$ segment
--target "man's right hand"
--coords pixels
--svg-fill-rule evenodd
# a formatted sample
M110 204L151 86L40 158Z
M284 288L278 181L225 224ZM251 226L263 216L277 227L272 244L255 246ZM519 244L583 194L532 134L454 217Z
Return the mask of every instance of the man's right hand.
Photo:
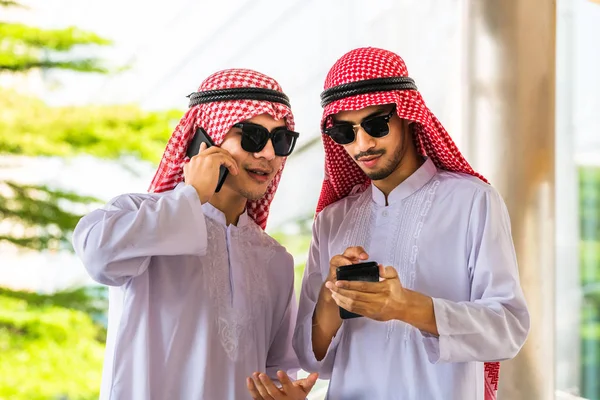
M186 185L190 185L195 188L202 204L208 202L215 192L219 177L220 168L223 164L232 175L237 175L239 170L236 162L228 151L216 146L212 146L208 150L205 143L202 143L198 154L190 159L190 160L184 167L184 177Z
M330 282L335 285L336 279L336 269L339 267L366 261L368 259L368 255L363 247L357 246L349 247L340 255L335 255L330 261L329 274L326 281L323 284L320 295L320 299L327 303L331 303L335 304L331 296L331 291L325 287L326 282Z

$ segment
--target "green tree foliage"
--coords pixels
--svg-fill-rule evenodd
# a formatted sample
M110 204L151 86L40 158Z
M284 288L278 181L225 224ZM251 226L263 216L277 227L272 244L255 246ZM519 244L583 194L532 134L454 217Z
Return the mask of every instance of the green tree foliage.
M43 29L18 23L0 22L0 71L21 72L26 72L34 68L51 68L64 69L83 72L99 72L104 73L108 71L96 58L69 58L65 59L64 55L78 46L84 46L97 45L102 46L110 44L110 41L90 32L83 31L74 27L70 27L63 29ZM3 0L0 3L0 9L10 7L22 7L17 1Z
M295 261L294 278L295 293L298 300L301 289L301 285L309 249L312 237L312 223L315 215L307 215L289 223L288 226L294 228L292 232L279 231L270 233L276 240L286 248L289 253L293 255Z
M0 289L0 371L0 399L23 400L56 400L60 399L79 400L98 399L106 331L102 325L94 321L92 317L105 308L105 300L96 293L88 293L86 288L50 296L11 291L7 289ZM95 296L96 301L88 301Z
M583 297L582 301L581 356L583 370L581 375L582 379L582 393L585 398L594 399L600 399L600 382L598 378L600 374L600 167L581 167L579 173L580 215L580 234L582 240L580 246L580 266Z
M23 400L85 400L98 399L105 339L106 288L86 288L45 295L0 288L0 399ZM40 100L0 88L0 155L35 157L70 157L82 154L88 154L99 158L118 159L126 155L156 163L175 122L181 115L180 111L146 112L133 105L119 106L50 107ZM84 207L97 199L45 185L31 185L2 181L0 185L0 221L15 229L1 231L0 240L33 250L58 249L72 249L68 238ZM0 21L0 74L24 74L32 70L54 68L83 72L107 72L106 68L95 58L72 58L72 52L77 46L106 45L108 41L94 34L73 28L47 30L20 24ZM0 20L3 7L19 7L18 1L0 0Z
M154 162L158 160L163 151L174 124L182 115L181 111L150 112L144 111L133 105L51 107L38 99L17 94L13 91L0 89L0 151L5 154L32 156L51 156L68 157L83 153L103 158L113 159L126 155L131 155L137 158Z
M50 107L40 100L20 95L13 91L0 89L0 154L27 156L68 157L84 153L103 158L114 159L128 155L144 160L156 162L164 147L173 125L181 115L181 111L146 112L133 105L123 106L94 106ZM7 241L20 246L36 250L70 248L69 235L80 215L72 211L80 204L95 201L88 197L44 186L26 186L13 182L1 182L0 187L0 220L11 223L15 230L0 236L0 241ZM78 46L105 46L111 42L95 34L72 27L61 29L43 29L18 23L0 22L0 72L11 73L24 73L37 69L64 69L81 72L108 72L96 58L73 58L70 52ZM0 7L23 7L18 1L1 0Z
M75 193L51 189L46 186L23 185L13 182L0 183L0 187L7 196L0 198L0 218L5 221L11 221L20 227L19 233L13 232L4 235L0 234L0 240L7 241L19 246L34 249L70 249L69 235L70 229L75 226L80 216L67 210L77 203L83 204L99 201L93 198L79 195Z
M31 156L52 156L69 157L84 153L107 159L117 159L127 155L152 162L157 162L174 125L181 116L181 111L145 112L134 106L86 106L50 107L37 99L23 96L14 92L0 89L0 154ZM71 232L81 215L74 212L79 206L99 200L46 186L21 185L15 182L0 182L0 219L12 222L16 230L7 235L0 235L1 240L35 250L54 249L70 249L69 238Z

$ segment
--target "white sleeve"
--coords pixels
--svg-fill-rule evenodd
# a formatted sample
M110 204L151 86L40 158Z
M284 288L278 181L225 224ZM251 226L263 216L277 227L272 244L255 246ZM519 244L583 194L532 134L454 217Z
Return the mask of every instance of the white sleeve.
M469 268L471 276L471 294L470 301L456 302L438 298L433 299L435 315L439 336L424 335L424 342L430 362L465 362L474 361L487 362L504 360L512 358L517 354L525 342L530 326L530 320L524 296L520 284L517 262L511 233L509 216L504 203L499 194L492 189L478 194L472 208L468 234L469 246Z
M323 359L319 361L315 358L312 342L312 328L313 316L321 288L328 274L330 257L327 249L328 239L327 234L320 229L323 213L318 215L313 225L313 236L303 279L297 319L293 342L294 347L302 368L306 371L319 373L321 379L329 379L332 372L337 347L343 334L343 323L333 339ZM319 243L323 243L322 248Z
M278 380L276 373L278 370L282 370L288 374L292 379L296 379L296 375L299 369L299 365L297 357L292 347L292 340L297 314L297 307L293 281L293 273L292 273L290 281L283 284L289 285L289 292L287 306L281 320L277 331L269 349L267 357L266 374L274 380ZM285 262L281 263L290 265L281 265L281 268L288 268L293 271L293 258L289 253L285 253Z
M121 286L131 278L142 274L148 266L151 256L188 255L204 255L207 247L207 233L205 219L196 190L191 186L186 186L160 196L149 196L138 204L131 195L118 196L102 209L95 210L81 219L74 230L73 237L74 249L92 278L100 283L112 286Z

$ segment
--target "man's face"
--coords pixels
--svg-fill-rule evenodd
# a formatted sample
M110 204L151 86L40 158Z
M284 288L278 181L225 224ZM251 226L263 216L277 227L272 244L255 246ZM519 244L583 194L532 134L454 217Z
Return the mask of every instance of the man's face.
M334 115L332 123L343 122L348 122L355 125L355 141L342 146L371 180L375 181L385 179L398 168L406 151L408 143L404 143L407 137L403 134L405 127L403 122L395 113L389 121L389 132L386 136L379 138L369 135L359 124L366 119L378 116L388 115L393 108L393 104L371 106L355 111L342 111Z
M236 162L239 168L239 173L236 177L229 173L223 186L227 186L249 200L259 200L265 193L269 184L279 170L285 157L276 156L274 152L272 141L270 139L264 148L259 153L250 153L244 150L241 146L241 129L237 128L231 128L226 135L221 148L229 152ZM276 120L267 114L261 114L245 121L260 125L270 131L277 127L285 126L285 120Z

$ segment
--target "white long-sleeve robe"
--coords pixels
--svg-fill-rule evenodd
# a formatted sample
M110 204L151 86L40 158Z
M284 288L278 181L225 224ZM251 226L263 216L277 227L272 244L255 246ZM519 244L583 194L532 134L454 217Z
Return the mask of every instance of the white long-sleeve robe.
M102 209L94 211L80 220L74 232L74 247L89 273L98 282L110 286L109 326L101 392L101 400L199 400L204 399L235 400L249 397L244 380L255 371L263 371L274 377L278 368L294 374L298 362L291 347L291 341L296 315L296 301L293 290L293 259L287 251L265 233L244 212L236 226L226 226L224 214L209 204L201 204L194 188L180 184L175 190L160 194L140 194L119 196Z
M390 193L386 207L384 194L373 185L363 193L352 195L331 205L320 213L313 228L313 239L303 281L298 317L293 343L302 367L309 371L318 371L324 379L330 379L328 400L393 400L483 400L483 362L509 359L516 355L526 339L529 329L529 315L520 285L516 258L511 236L509 217L502 199L492 187L471 176L438 170L429 158L418 170ZM378 322L364 317L343 321L323 360L316 361L312 345L312 319L319 291L328 273L330 259L351 246L363 246L372 261L396 268L403 286L432 297L439 335L439 339L400 321Z

